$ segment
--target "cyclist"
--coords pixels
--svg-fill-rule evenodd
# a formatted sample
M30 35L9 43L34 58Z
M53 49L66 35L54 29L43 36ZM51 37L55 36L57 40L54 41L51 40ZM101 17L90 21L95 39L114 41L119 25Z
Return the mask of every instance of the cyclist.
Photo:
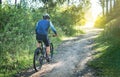
M43 17L43 19L38 21L36 25L36 30L35 28L36 33L37 47L38 50L40 47L40 41L43 41L46 46L46 53L48 63L50 59L49 54L50 56L50 44L48 36L48 31L49 27L50 27L52 31L53 31L55 35L53 36L57 36L57 34L56 30L54 26L50 20L50 18L49 14L44 14Z

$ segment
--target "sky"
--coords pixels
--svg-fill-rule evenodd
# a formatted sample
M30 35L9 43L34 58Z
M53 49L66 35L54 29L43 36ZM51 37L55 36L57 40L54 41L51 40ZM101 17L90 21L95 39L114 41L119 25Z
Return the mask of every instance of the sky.
M12 4L16 3L15 2L15 0L2 0L4 4L6 1L13 3ZM17 0L17 2L20 2L20 0Z
M31 5L28 7L33 7L37 8L38 7L43 6L43 5L39 3L39 0L36 1L38 2L33 2L32 0L26 0L28 1L28 5ZM2 4L3 3L9 2L7 3L11 4L14 4L15 2L15 0L3 0ZM20 3L20 0L17 0L17 3Z
M93 18L96 19L96 18L102 11L102 9L99 3L99 0L91 0L92 5L91 8Z

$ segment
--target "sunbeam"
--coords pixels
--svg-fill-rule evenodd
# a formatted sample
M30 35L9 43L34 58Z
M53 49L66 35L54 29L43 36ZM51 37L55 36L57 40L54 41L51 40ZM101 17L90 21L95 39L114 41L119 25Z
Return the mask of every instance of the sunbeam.
M85 27L93 27L94 25L94 23L97 17L102 11L102 9L100 5L98 0L90 0L91 4L91 5L90 9L86 12L85 16L87 23L86 21Z

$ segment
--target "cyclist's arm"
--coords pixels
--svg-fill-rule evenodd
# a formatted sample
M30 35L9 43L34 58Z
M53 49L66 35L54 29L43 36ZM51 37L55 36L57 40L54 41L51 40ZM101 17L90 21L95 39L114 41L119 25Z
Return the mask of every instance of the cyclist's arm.
M53 24L51 23L53 22L50 22L50 26L51 30L55 33L56 36L57 34L57 32Z

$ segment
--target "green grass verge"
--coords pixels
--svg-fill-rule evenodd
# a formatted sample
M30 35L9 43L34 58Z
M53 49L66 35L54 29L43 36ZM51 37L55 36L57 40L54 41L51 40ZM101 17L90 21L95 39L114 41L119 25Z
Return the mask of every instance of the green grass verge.
M89 65L89 66L94 68L96 71L96 75L100 77L120 77L120 40L118 39L113 38L115 39L110 38L112 39L110 40L105 40L104 38L98 37L99 39L96 40L96 46L95 44L96 53L98 53L93 55L95 59L87 64Z

